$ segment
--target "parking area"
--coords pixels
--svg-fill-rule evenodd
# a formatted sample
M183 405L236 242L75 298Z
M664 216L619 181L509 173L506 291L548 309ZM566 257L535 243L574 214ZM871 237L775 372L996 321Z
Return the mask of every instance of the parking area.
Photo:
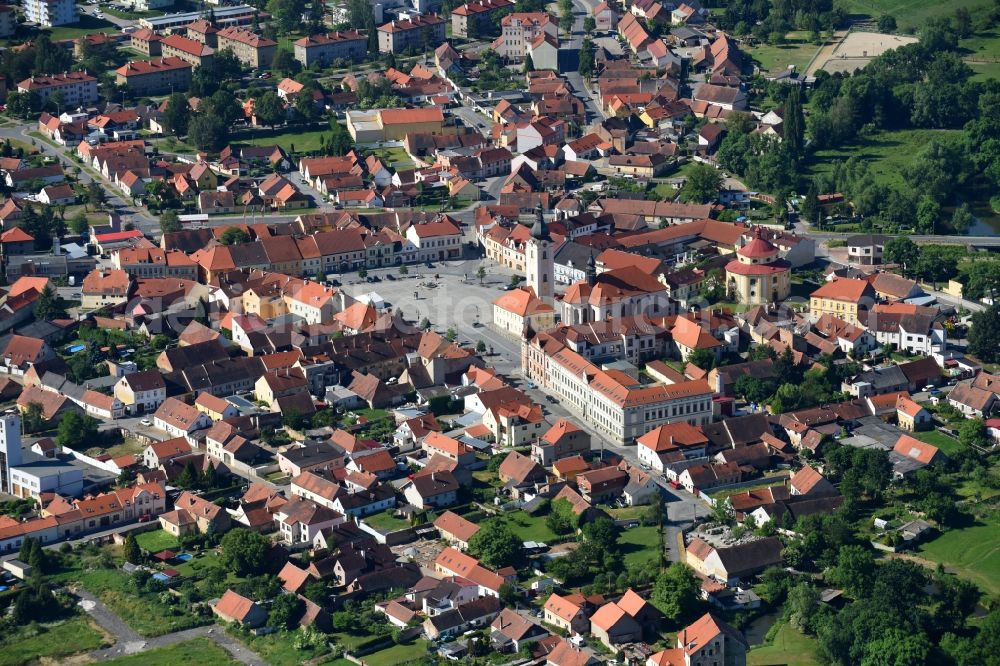
M355 298L363 297L374 292L387 304L401 314L406 320L417 324L426 318L439 333L445 334L450 328L455 330L458 341L474 345L481 340L487 345L489 361L501 372L510 373L519 369L520 345L517 340L504 336L491 328L492 316L492 302L510 282L510 273L486 261L475 259L443 262L436 262L429 269L425 264L407 266L407 275L401 275L398 268L370 270L365 280L352 273L336 276L345 292ZM476 275L481 265L486 272L482 280ZM376 282L366 281L377 278Z

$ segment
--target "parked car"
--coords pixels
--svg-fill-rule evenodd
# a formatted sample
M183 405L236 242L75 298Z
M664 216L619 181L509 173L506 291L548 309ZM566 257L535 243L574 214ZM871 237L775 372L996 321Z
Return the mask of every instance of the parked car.
M144 426L148 427L152 426L152 422L149 418L144 418L140 420L140 424Z

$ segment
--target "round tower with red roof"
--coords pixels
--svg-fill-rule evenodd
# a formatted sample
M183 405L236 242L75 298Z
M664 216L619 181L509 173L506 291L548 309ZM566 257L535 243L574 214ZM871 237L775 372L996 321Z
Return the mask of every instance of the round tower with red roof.
M764 305L780 302L790 295L790 280L791 264L780 256L780 249L768 239L769 233L765 228L757 226L750 233L752 239L736 252L736 258L729 262L726 267L728 293L739 302L748 305Z

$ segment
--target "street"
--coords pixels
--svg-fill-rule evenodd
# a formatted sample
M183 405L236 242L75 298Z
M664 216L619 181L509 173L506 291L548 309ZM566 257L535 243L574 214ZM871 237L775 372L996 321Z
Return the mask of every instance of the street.
M407 276L399 276L397 268L369 270L367 275L380 277L381 282L369 283L350 273L340 277L344 291L355 297L374 291L403 314L408 321L419 323L425 316L442 335L450 328L454 329L458 341L473 346L481 339L493 353L484 355L485 362L506 376L545 410L547 423L553 424L562 417L570 419L590 434L593 450L604 450L619 456L633 465L639 465L636 446L622 446L607 440L603 434L558 402L549 402L543 389L529 388L520 372L520 341L502 334L492 327L492 301L503 293L502 287L509 284L511 272L486 260L471 259L435 263L433 268L412 265ZM667 542L671 559L677 561L679 554L675 548L680 531L699 517L704 517L709 511L707 505L685 491L672 488L661 477L652 473L663 492L667 514ZM476 274L481 265L487 270L481 284ZM385 277L393 274L393 281Z

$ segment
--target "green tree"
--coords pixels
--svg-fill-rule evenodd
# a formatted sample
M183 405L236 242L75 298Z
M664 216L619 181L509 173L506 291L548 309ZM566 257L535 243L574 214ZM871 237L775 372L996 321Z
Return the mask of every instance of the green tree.
M841 548L838 553L836 566L829 573L830 579L854 597L858 597L867 592L872 584L875 571L875 558L870 549L857 545L848 545Z
M522 67L522 73L526 75L530 72L534 71L535 69L534 63L532 58L530 55L526 55L523 62Z
M893 263L904 267L904 272L915 269L920 257L920 247L908 237L904 236L897 236L890 239L884 246L884 258L887 263Z
M161 231L163 234L181 231L182 227L178 214L174 210L168 209L161 213L159 222Z
M22 418L22 424L25 433L35 433L41 431L45 425L44 420L44 415L42 405L36 402L29 402L24 411Z
M582 530L585 540L604 553L613 552L617 549L617 545L619 534L619 530L611 519L606 517L602 517L595 520L584 523Z
M696 349L689 353L685 361L705 370L709 370L713 368L717 361L716 357L709 349Z
M305 610L305 605L303 601L294 594L281 594L274 599L271 605L268 621L270 626L280 629L294 629L297 625Z
M268 567L268 558L270 547L270 542L266 537L256 532L241 527L232 529L225 534L220 542L221 554L221 561L225 568L240 576L255 575L265 572Z
M75 234L80 235L87 231L89 227L89 223L85 214L81 211L74 215L69 222L69 229Z
M983 449L988 448L989 441L987 437L985 423L982 418L974 418L964 420L958 425L959 440L962 445L969 448L976 447Z
M698 203L707 203L715 200L718 196L723 180L721 172L712 166L700 162L694 164L690 169L681 194L681 199L687 202Z
M984 310L973 314L968 334L968 351L979 359L989 363L1000 362L1000 347L997 343L1000 338L1000 304L995 303Z
M286 34L295 31L299 26L301 22L301 16L306 8L306 4L305 0L268 0L266 5L267 11L271 14L279 33Z
M57 429L56 443L61 447L67 447L78 450L88 448L95 439L98 432L97 421L88 415L83 415L76 411L69 411L62 416Z
M561 535L570 533L576 530L579 524L579 518L573 510L573 504L563 497L552 502L550 506L550 511L546 518L546 525L554 532Z
M654 606L663 613L666 618L676 623L688 618L699 605L700 591L700 583L691 568L684 564L674 563L659 574L654 585L651 600Z
M223 119L215 115L197 114L190 122L188 126L188 139L197 149L212 152L220 150L228 142L229 134L228 127Z
M167 105L163 112L162 117L163 123L167 130L175 136L182 136L187 133L189 124L191 119L191 109L189 104L187 94L180 92L175 92L168 97Z
M142 561L142 556L141 551L134 535L130 533L126 537L123 546L123 555L124 561L133 564L140 564Z
M584 18L583 27L584 33L589 35L596 31L596 19L592 16L588 16Z
M785 113L783 127L783 145L788 151L792 158L796 160L802 157L804 148L804 141L805 121L803 116L802 105L799 88L793 86L785 102Z
M272 69L279 73L282 77L293 77L301 71L301 64L295 58L293 51L288 48L278 48L275 53L272 65Z
M220 242L224 245L231 245L250 242L250 237L247 232L237 227L228 227L223 233L220 238Z
M884 14L878 18L878 31L884 33L892 33L896 31L897 27L897 23L894 16L888 14Z
M767 401L775 393L775 388L774 383L769 380L764 380L748 374L740 376L734 384L734 392L739 396L743 397L745 401L755 403L761 404Z
M968 204L962 202L955 210L951 219L950 226L952 231L957 234L965 234L973 223L974 219Z
M280 97L273 91L267 91L255 100L254 109L254 114L258 123L273 127L284 121L285 117L285 110L284 105ZM275 2L284 2L284 0L271 0Z
M593 77L595 69L595 61L593 43L589 36L584 38L579 52L578 73L585 78L589 79Z
M46 284L42 292L35 301L35 318L42 321L50 321L54 319L62 318L66 317L65 301L61 298L51 284Z
M480 529L469 539L469 552L488 566L495 568L518 564L523 557L522 542L501 519L491 519L483 524Z

